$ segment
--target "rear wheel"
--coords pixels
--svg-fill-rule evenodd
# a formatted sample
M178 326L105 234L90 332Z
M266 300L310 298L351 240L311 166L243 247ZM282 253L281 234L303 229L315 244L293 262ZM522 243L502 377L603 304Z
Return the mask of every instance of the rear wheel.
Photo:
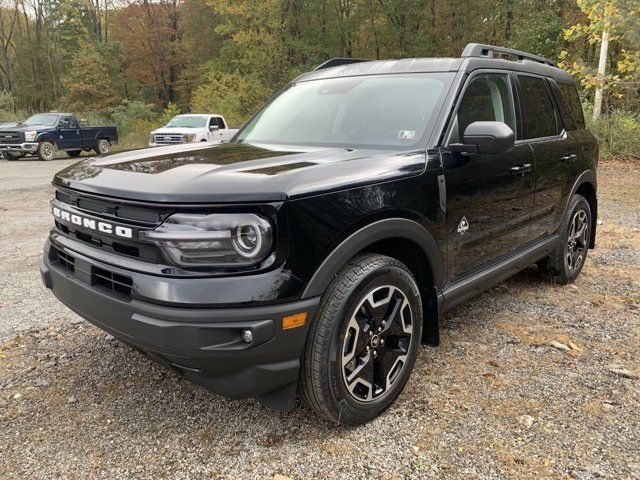
M83 150L73 150L65 152L71 157L76 158L80 156L82 151Z
M96 154L101 155L108 154L111 149L111 145L108 139L99 139L98 143L95 149Z
M422 329L422 306L418 286L408 269L395 259L379 255L364 255L356 258L344 267L324 294L310 329L301 371L301 389L307 404L319 414L332 421L343 424L360 424L377 417L392 404L406 384L418 354Z
M37 155L40 160L46 161L53 160L55 157L56 151L56 147L52 142L44 141L39 144L37 151Z
M559 231L560 241L551 256L538 264L542 271L549 274L557 283L567 284L575 280L581 272L586 260L591 236L591 227L592 223L591 210L588 202L583 196L575 194L572 198L564 217Z

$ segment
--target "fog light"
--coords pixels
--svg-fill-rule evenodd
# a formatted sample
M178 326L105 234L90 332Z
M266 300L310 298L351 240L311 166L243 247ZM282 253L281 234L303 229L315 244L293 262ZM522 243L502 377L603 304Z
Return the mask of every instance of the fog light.
M243 342L247 343L251 343L253 339L253 336L251 331L249 330L243 330L241 333L241 338Z

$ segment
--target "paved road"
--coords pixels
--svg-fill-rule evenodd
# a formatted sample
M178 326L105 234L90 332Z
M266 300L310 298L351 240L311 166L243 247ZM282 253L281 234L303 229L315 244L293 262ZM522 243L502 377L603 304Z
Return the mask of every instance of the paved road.
M54 173L78 160L61 159L48 162L34 160L14 161L0 160L0 341L11 336L18 330L63 322L74 315L58 302L52 301L52 295L42 286L37 268L44 242L51 225L51 220L48 209L48 203L54 193L50 183Z

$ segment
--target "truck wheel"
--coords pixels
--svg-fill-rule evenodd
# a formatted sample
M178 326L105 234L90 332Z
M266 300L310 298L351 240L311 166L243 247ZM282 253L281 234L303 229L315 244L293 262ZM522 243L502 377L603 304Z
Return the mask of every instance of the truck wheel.
M538 264L542 271L548 273L556 282L564 285L573 282L581 272L586 260L591 236L591 212L589 204L583 196L575 194L572 198L565 214L559 230L560 240L551 256Z
M8 160L11 161L19 160L23 155L19 153L10 152L6 151L7 152L3 152L3 157Z
M96 154L101 155L108 154L111 149L111 145L108 139L100 139L95 149Z
M422 304L419 289L409 270L397 260L381 255L368 254L356 257L345 266L326 290L310 327L301 369L301 390L306 403L319 414L336 423L352 425L364 423L378 416L390 406L400 393L408 379L418 354L422 329Z
M56 152L56 148L54 144L50 142L44 141L39 144L37 151L37 155L40 160L46 161L53 160L55 157Z
M82 151L83 150L72 150L66 152L69 156L70 157L76 158L79 157Z

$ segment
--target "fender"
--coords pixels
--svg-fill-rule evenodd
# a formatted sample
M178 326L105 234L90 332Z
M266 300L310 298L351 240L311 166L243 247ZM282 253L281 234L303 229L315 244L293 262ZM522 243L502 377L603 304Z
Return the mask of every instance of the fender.
M596 173L592 170L585 170L576 180L565 202L564 211L565 213L571 200L571 199L582 184L588 183L592 185L597 194L597 180ZM591 230L590 248L595 248L595 243L597 224L597 197L596 199L596 208L592 215L593 224Z
M436 286L439 290L444 282L445 275L443 262L439 247L433 237L426 228L414 221L401 218L391 218L378 221L366 226L349 236L330 253L313 275L302 295L302 299L309 298L322 295L332 280L347 262L351 258L366 247L378 241L393 238L402 238L412 241L420 247L429 261Z

